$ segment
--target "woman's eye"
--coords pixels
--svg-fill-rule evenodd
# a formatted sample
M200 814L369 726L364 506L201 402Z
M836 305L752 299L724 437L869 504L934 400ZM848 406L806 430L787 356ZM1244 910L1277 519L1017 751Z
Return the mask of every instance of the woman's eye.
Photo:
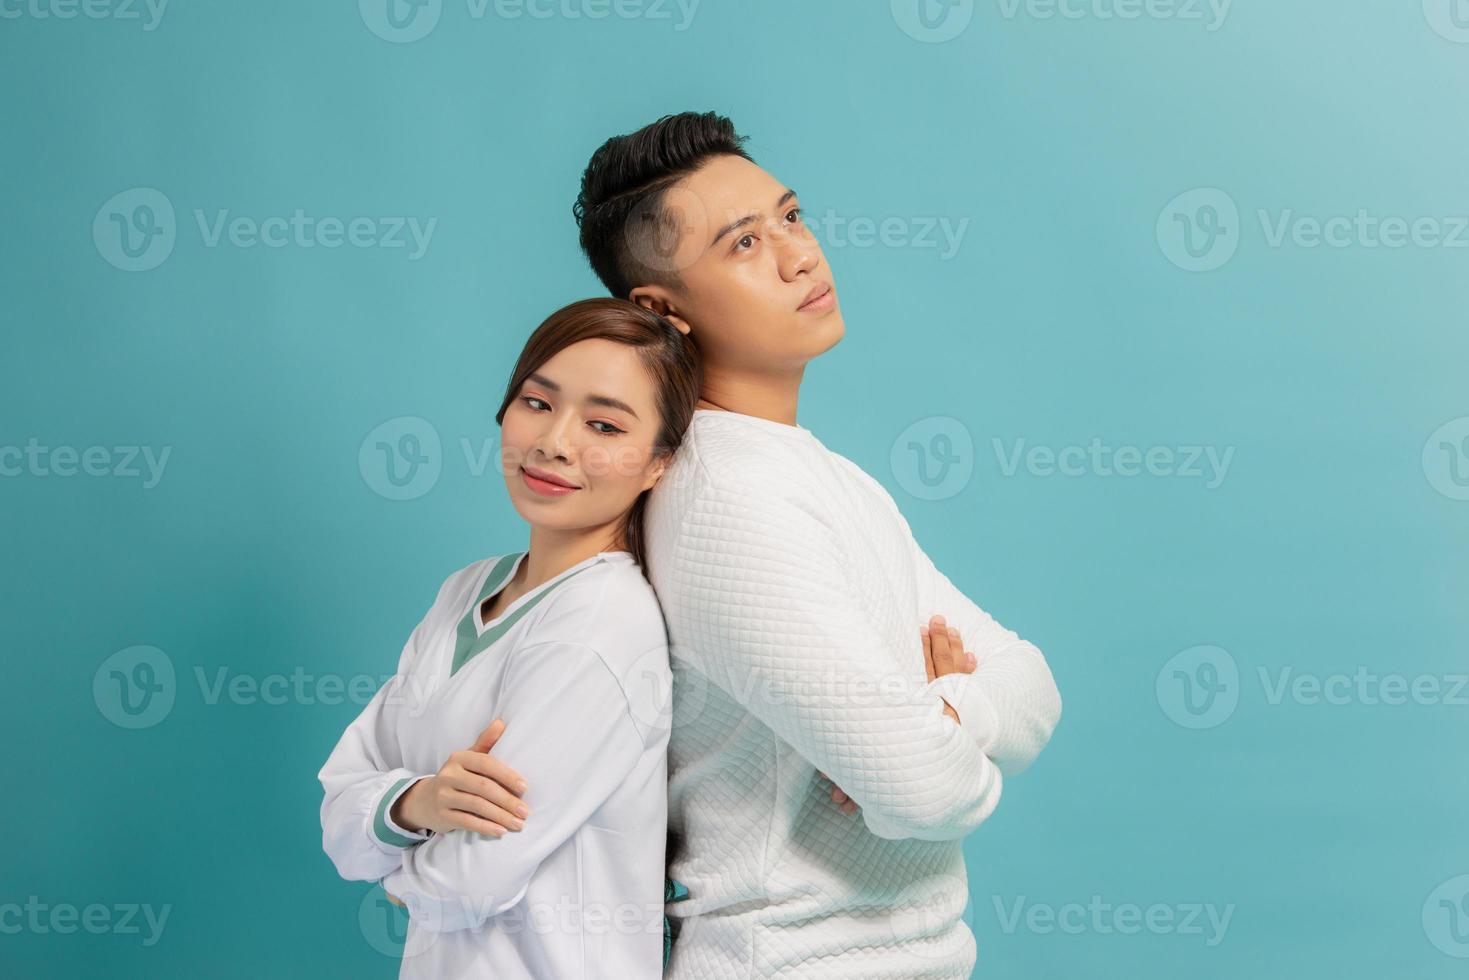
M596 429L600 434L607 435L619 434L624 431L609 423L598 421L593 421L588 423L593 426L607 426L607 429Z
M539 411L534 403L542 405L547 405L544 401L533 396L523 396L521 400L534 410Z

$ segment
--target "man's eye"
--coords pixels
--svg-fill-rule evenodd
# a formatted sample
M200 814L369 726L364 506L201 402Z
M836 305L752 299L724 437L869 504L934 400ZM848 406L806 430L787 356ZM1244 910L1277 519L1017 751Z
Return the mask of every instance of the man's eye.
M799 220L802 213L802 208L795 208L788 212L787 218L790 218L790 215L794 215L797 217L790 220Z
M753 239L754 236L750 235L745 235L735 243L737 251L745 241Z

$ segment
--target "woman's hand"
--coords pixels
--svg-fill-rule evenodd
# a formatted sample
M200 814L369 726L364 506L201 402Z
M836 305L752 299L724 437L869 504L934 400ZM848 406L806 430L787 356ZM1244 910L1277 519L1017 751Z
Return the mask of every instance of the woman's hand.
M392 819L406 829L416 832L426 829L441 833L461 829L501 837L509 830L520 831L530 813L522 798L527 788L522 775L488 753L505 729L505 722L498 718L483 731L470 748L452 753L436 775L418 781L396 801L391 812Z
M932 682L936 677L957 672L972 672L978 664L973 652L963 652L958 629L946 626L943 616L935 615L928 626L920 627L923 643L927 681ZM854 813L859 807L848 795L833 783L830 798L839 805L844 813ZM958 722L959 718L954 709L945 701L944 713ZM818 772L822 779L830 778L823 772Z

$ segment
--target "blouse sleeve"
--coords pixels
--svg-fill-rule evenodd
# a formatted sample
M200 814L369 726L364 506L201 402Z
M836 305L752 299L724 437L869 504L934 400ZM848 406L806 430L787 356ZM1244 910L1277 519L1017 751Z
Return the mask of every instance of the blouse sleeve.
M376 881L399 866L404 850L429 838L431 834L410 831L393 822L390 815L392 804L418 780L433 773L418 773L404 767L397 736L399 715L406 709L412 710L415 697L423 697L413 672L435 613L455 583L481 563L476 563L461 569L442 583L434 604L412 632L401 653L396 674L384 684L345 731L317 776L325 792L320 813L324 849L343 879Z
M382 886L403 901L417 926L436 933L475 928L520 902L539 864L577 832L634 770L644 750L643 730L635 721L619 681L595 649L577 642L549 641L520 648L503 691L500 714L507 724L492 752L512 763L529 786L523 798L530 811L522 829L494 837L460 829L437 835L403 854L401 866L386 877Z

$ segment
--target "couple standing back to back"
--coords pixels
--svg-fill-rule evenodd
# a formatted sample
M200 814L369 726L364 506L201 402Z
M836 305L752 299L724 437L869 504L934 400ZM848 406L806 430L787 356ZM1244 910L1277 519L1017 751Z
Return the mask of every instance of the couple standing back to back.
M528 550L479 560L451 575L404 648L396 674L347 729L322 770L324 847L344 878L376 881L411 914L400 976L574 978L969 977L977 956L974 937L961 918L969 893L961 840L996 808L1003 783L1034 761L1060 719L1060 697L1043 655L970 601L927 558L886 489L795 421L805 365L840 341L845 329L832 274L791 190L753 162L728 118L683 112L602 144L587 166L575 210L584 252L613 299L582 300L552 314L526 342L498 411L506 492L531 533Z

